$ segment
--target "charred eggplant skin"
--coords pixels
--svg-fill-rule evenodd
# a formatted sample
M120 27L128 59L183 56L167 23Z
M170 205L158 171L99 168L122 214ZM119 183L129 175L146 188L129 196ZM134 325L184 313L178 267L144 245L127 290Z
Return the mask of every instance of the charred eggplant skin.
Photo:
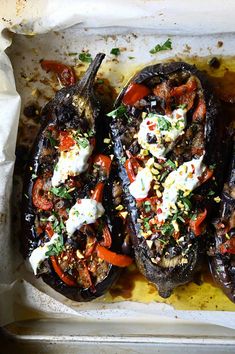
M48 129L53 126L58 130L79 129L86 131L92 128L95 136L96 126L103 122L101 115L101 107L93 89L95 77L101 63L105 55L101 53L96 56L81 81L72 86L66 87L57 92L55 96L44 108L42 112L42 126L32 149L29 161L26 167L25 173L22 203L22 217L21 250L24 258L28 258L33 250L37 247L40 241L36 228L36 221L37 217L32 196L35 177L42 173L43 168L50 168L50 163L46 164L42 164L42 153L48 145ZM120 273L120 268L111 264L109 264L105 278L93 286L85 288L83 287L69 286L63 282L55 271L49 260L47 266L49 271L41 274L43 280L54 289L63 295L75 301L89 301L104 294L118 277ZM112 184L116 177L114 169L112 167L109 179L106 184L104 190L103 204L105 209L105 219L107 223L112 231L112 241L111 250L117 252L121 253L122 241L120 234L120 228L118 227L116 218L113 213ZM102 145L103 139L101 137L97 140L96 153L102 153ZM50 154L50 160L56 157ZM86 189L82 192L86 193Z
M118 118L116 117L112 120L111 129L114 142L114 151L119 163L119 174L122 181L126 204L129 211L131 236L133 246L137 265L142 274L151 282L155 284L158 290L160 296L165 298L170 296L174 288L193 280L194 276L201 268L202 262L205 257L205 241L204 237L195 237L191 231L188 232L187 238L191 245L191 250L189 255L187 264L183 264L166 268L153 263L145 240L139 236L140 230L140 225L137 221L138 217L138 211L136 202L129 190L130 182L126 169L123 164L126 158L125 150L126 146L123 146L122 136L125 134L132 140L134 136L127 129L122 123L122 117ZM205 146L205 153L203 159L203 163L208 167L212 165L216 165L214 172L213 179L217 184L217 189L216 194L220 190L223 178L223 163L222 159L223 141L223 128L220 122L221 110L219 101L213 95L210 83L206 76L195 67L183 62L174 62L166 64L159 64L146 67L134 76L120 93L115 103L116 109L123 104L123 99L130 85L135 84L145 85L148 87L167 79L171 75L177 74L183 72L193 75L200 82L206 107L205 127L204 132ZM201 195L206 194L211 186L211 181L197 188ZM210 213L215 205L211 200L204 203ZM133 128L137 123L132 119Z
M230 163L228 166L228 172L222 194L218 218L213 223L215 228L209 250L209 263L211 272L214 279L231 301L235 303L235 242L233 242L233 249L231 253L226 251L225 247L229 242L235 238L235 226L234 222L235 208L235 141L233 141L230 153L231 158Z

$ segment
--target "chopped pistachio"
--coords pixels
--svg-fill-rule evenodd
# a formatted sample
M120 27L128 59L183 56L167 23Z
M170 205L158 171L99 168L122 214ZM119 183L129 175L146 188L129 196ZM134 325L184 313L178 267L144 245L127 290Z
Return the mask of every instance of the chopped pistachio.
M221 199L218 195L217 197L214 198L214 200L216 203L220 203Z
M126 218L128 214L128 212L126 211L122 211L121 213L120 211L120 215L123 219L127 219Z
M162 194L158 189L156 193L158 198L161 198L162 196Z
M122 211L124 209L123 205L119 204L121 205L118 205L115 209L119 211Z
M81 250L77 249L76 254L76 255L79 259L83 259L84 257L84 255L79 251Z
M112 139L106 138L102 141L106 144L109 144L111 140Z
M163 167L158 163L156 162L154 162L154 167L158 169L158 170L162 170Z
M144 156L148 156L149 152L147 149L141 149L140 151L140 155Z
M160 173L159 170L155 169L157 168L152 167L151 170L152 174L154 175L158 175Z

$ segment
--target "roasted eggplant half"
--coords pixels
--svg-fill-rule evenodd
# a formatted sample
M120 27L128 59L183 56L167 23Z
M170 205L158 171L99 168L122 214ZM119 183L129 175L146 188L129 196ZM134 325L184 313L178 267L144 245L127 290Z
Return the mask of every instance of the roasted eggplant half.
M113 164L108 149L104 154L102 131L105 131L105 125L100 113L100 105L93 91L95 76L105 55L98 54L87 70L81 81L58 91L55 96L44 108L42 112L42 127L36 140L32 151L30 160L26 168L23 201L22 253L29 261L36 275L41 276L43 280L56 290L69 298L77 301L90 300L103 294L113 283L119 274L120 268L130 264L131 258L121 253L122 247L122 226L120 219L115 211L115 200L118 196L113 193L114 185L118 186L118 182ZM104 129L97 135L97 127L103 125Z
M222 194L218 218L213 222L215 229L212 242L208 252L211 272L215 281L222 289L227 296L235 303L235 141L231 153L231 161L226 180Z
M163 298L168 297L177 286L191 281L200 268L202 260L205 255L205 238L207 221L213 209L222 178L221 166L222 130L219 126L220 105L212 93L209 82L205 75L193 66L183 62L173 62L166 64L158 64L144 68L130 80L117 99L114 110L107 115L112 119L111 127L114 143L114 149L119 166L119 174L122 180L126 205L129 211L131 236L137 265L142 274L158 288L159 293Z

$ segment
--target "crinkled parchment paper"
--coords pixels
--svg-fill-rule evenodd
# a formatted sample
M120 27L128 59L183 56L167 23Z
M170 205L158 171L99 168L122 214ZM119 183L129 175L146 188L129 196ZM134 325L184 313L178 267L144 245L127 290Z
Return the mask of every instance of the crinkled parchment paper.
M15 148L21 99L16 91L13 72L10 61L4 51L11 43L11 34L4 29L8 28L10 31L30 35L52 31L59 31L74 25L81 29L85 27L96 28L96 34L100 32L115 33L115 28L122 26L133 28L142 28L145 32L153 29L162 36L176 35L211 34L233 32L234 15L235 3L231 0L224 3L210 0L205 1L198 7L198 1L135 1L121 0L112 3L104 0L96 1L78 1L66 0L66 8L63 1L34 0L28 1L3 1L1 3L0 40L0 325L5 325L14 321L32 318L59 316L107 319L122 318L139 318L146 316L157 321L174 318L221 325L235 329L234 313L230 312L196 311L176 311L170 305L156 303L144 304L129 302L124 302L112 304L102 303L102 299L98 302L75 304L44 284L40 279L35 279L25 265L19 251L18 241L12 236L10 217L10 202L12 187L12 179L15 156ZM134 51L137 58L142 43L140 41ZM97 41L93 50L104 50ZM77 39L73 38L71 43L72 52ZM223 49L232 55L230 47Z

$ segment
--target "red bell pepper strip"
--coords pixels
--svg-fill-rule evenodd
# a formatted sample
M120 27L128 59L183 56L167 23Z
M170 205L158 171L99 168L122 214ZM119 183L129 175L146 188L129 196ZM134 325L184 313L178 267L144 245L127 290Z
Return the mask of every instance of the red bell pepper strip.
M43 70L47 71L45 72L49 72L51 71L57 74L58 77L62 84L62 85L67 86L69 86L75 84L76 80L76 77L74 71L71 67L56 61L50 60L42 60L40 63Z
M140 84L135 83L131 83L128 87L126 91L122 100L122 101L125 105L129 105L133 106L136 102L148 95L151 91L150 90L147 86Z
M32 193L32 200L35 207L44 210L51 210L53 207L53 203L48 198L47 191L44 190L44 180L41 178L37 178L33 186Z
M59 277L66 285L71 286L77 286L77 284L74 279L64 273L60 267L57 261L57 257L55 256L50 256L50 259L55 272L56 272ZM54 232L53 227L52 229L51 223L47 223L46 228L47 229L45 229L50 239L53 236Z
M194 232L195 236L199 236L202 232L202 230L201 226L207 215L207 210L205 209L204 211L198 214L195 220L190 219L189 225L192 231Z
M127 154L129 158L126 160L124 166L126 170L128 177L131 183L135 181L137 172L140 165L136 158L128 151L126 151Z
M199 177L199 180L201 184L206 182L208 180L213 176L214 171L208 168L207 168L204 173L203 173L201 177Z
M98 257L106 261L111 264L121 267L126 267L132 264L133 260L132 258L126 255L120 254L114 253L116 252L111 251L104 247L98 244L96 249Z
M235 254L235 239L234 237L230 239L229 239L219 246L220 253L224 254L226 253Z
M97 201L97 202L101 202L103 197L103 195L104 183L102 182L98 182L94 190L91 198Z
M204 98L200 97L197 106L193 114L192 121L201 121L205 118L206 112L206 106Z
M110 248L112 243L112 239L110 231L108 225L105 224L103 227L103 240L101 243L100 241L100 245L105 247Z
M65 151L70 149L71 147L75 145L75 140L70 136L68 132L64 131L61 131L59 135L60 142L59 146L59 150L61 151Z
M102 167L106 173L107 175L108 176L110 172L111 166L112 161L111 161L110 157L109 157L105 155L99 154L95 156L93 160L93 163Z
M77 286L77 284L74 279L73 279L69 276L64 273L60 267L55 256L50 256L50 259L52 263L52 265L55 271L59 277L66 285L71 286Z
M170 95L175 97L182 96L185 94L190 93L197 89L197 83L195 79L196 78L190 77L186 83L186 84L181 85L173 88L170 92Z

